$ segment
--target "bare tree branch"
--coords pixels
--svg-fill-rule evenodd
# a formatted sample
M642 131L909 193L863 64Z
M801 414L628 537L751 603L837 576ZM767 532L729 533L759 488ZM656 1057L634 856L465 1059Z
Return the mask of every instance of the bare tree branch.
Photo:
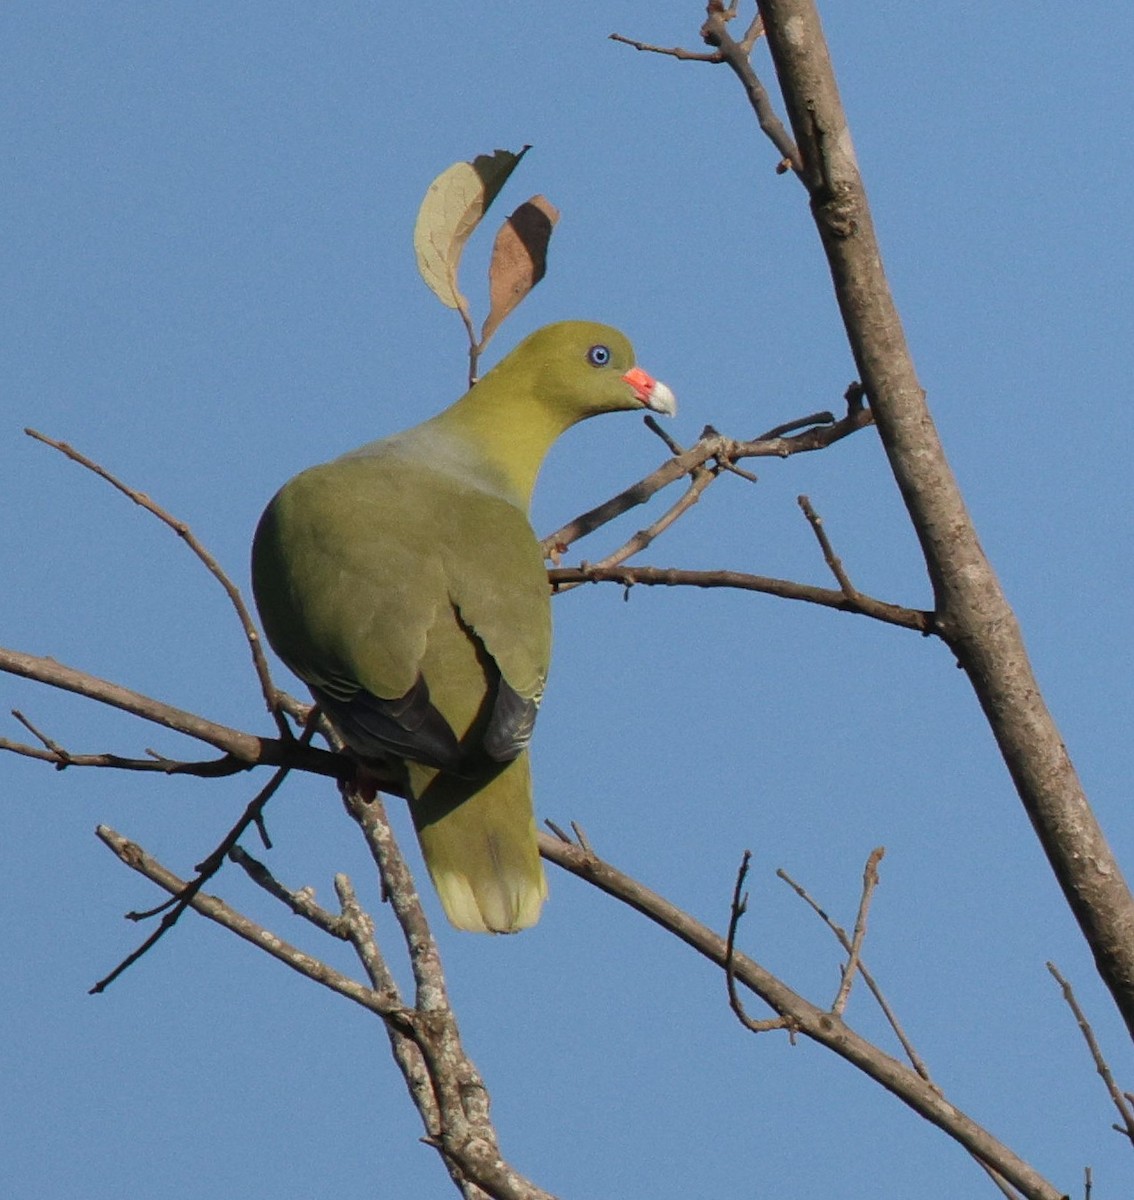
M912 1070L856 1033L840 1018L804 999L755 961L735 950L732 959L736 979L782 1016L789 1017L799 1033L823 1045L865 1073L1000 1174L1030 1200L1063 1200L1063 1193L958 1108L944 1099L938 1089ZM593 851L549 834L540 834L540 851L545 858L633 908L724 969L729 958L726 940L656 893L599 858Z
M441 1126L435 1093L422 1053L410 1031L412 1026L399 989L376 941L373 919L361 908L349 878L344 874L335 875L335 887L342 913L336 916L315 903L310 889L290 890L278 881L267 868L238 846L234 846L229 857L243 868L252 880L291 910L331 936L348 941L353 947L375 991L389 1002L389 1013L398 1013L397 1020L384 1013L383 1017L392 1053L423 1122L427 1139L434 1143L440 1139ZM479 1189L471 1193L462 1177L455 1180L463 1194L483 1196Z
M335 885L349 939L374 988L402 1004L400 991L377 943L373 920L358 902L353 886L345 874L335 876ZM414 1038L394 1022L386 1021L386 1030L393 1056L405 1080L410 1096L422 1119L428 1141L435 1145L441 1140L442 1127L435 1090L422 1052ZM458 1189L470 1200L478 1200L485 1193L468 1183L453 1165L445 1162Z
M300 747L290 733L287 739L266 739L227 727L89 674L73 669L51 658L37 656L0 647L0 671L30 679L106 704L211 745L247 765L286 765L298 767L316 774L339 778L350 768L340 757L313 747ZM0 748L18 751L17 744L0 742ZM56 766L70 765L55 758Z
M739 43L730 36L726 23L733 15L716 0L710 0L707 18L701 30L702 37L706 44L716 47L724 61L739 79L755 115L759 125L781 154L781 162L777 169L780 174L790 169L798 174L804 169L800 153L787 130L775 112L767 92L751 65L751 54L755 39L753 32L758 26L754 23L743 40Z
M358 907L349 881L343 875L336 878L346 928L299 893L291 893L273 880L268 889L313 924L352 941L375 986L366 987L273 934L217 898L193 889L134 843L102 825L97 835L125 864L156 883L174 897L188 897L186 904L304 975L381 1017L390 1033L392 1048L427 1127L427 1141L438 1149L457 1186L469 1200L555 1200L551 1195L520 1175L500 1155L483 1082L462 1049L455 1019L448 1005L440 961L426 925L407 938L419 982L418 997L431 1007L406 1008L373 938L372 926ZM378 850L387 871L396 875L400 854L387 827ZM366 806L364 817L372 831L384 821L384 812L348 789L348 805ZM400 921L412 909L412 903L394 909ZM252 869L253 878L266 883L265 874ZM428 974L428 985L421 986L421 973ZM423 932L431 945L420 942Z
M728 588L746 590L867 616L885 623L927 634L934 632L933 613L903 607L869 597L856 591L853 600L840 591L734 571L703 571L643 566L603 568L589 565L576 567L554 568L548 571L553 588L557 590L567 584L611 582L627 588L640 584L644 586L690 586L704 588Z
M358 983L267 931L214 896L200 892L192 897L189 906L295 970L359 1005L382 1016L389 1013L390 1005L381 994ZM188 883L164 867L138 845L106 826L100 824L96 831L98 836L124 864L175 896L185 891Z
M205 778L225 777L250 770L252 765L229 755L219 759L196 762L169 759L149 750L150 757L143 759L128 758L110 753L78 754L70 752L52 739L42 747L35 747L0 737L0 750L50 763L59 771L72 766L97 767L139 772L156 772L169 775L182 774ZM23 715L12 709L12 715L21 720Z
M701 30L702 41L716 48L709 52L695 52L676 47L663 47L635 40L616 33L609 35L610 39L644 52L650 52L679 60L728 65L741 81L760 126L781 151L783 156L779 171L802 169L798 153L787 131L775 112L767 92L751 65L751 54L757 40L764 32L762 18L758 12L739 43L732 37L726 25L737 16L737 0L733 0L727 7L718 0L710 0L707 9L708 17Z
M239 845L235 844L230 849L227 856L231 861L241 867L252 881L291 910L295 914L305 919L321 931L339 940L350 941L349 924L344 916L331 913L315 902L312 890L308 888L293 891L278 881L268 868Z
M547 1194L508 1165L501 1155L489 1112L488 1093L483 1081L462 1048L441 965L440 956L414 882L389 825L380 795L368 795L349 783L342 789L347 810L362 830L382 880L384 890L402 930L415 983L415 1011L420 1014L416 1039L433 1085L440 1122L438 1147L449 1162L458 1168L460 1176L499 1200L550 1200Z
M758 0L772 57L802 159L802 178L829 266L848 339L895 478L920 541L936 599L938 629L970 679L1033 826L1126 1024L1134 1036L1134 898L1093 814L1030 665L1019 626L981 546L928 411L888 283L853 145L814 0Z
M599 569L614 567L648 547L654 540L697 502L704 490L715 477L715 472L700 466L691 473L691 484L678 500L647 528L638 531L623 545L593 565ZM555 591L566 591L579 584L559 583Z
M721 464L735 465L738 460L753 457L785 458L794 454L822 450L872 423L871 410L862 404L862 391L855 385L848 393L847 415L837 421L826 411L805 420L815 425L790 435L781 431L795 429L801 422L791 422L768 434L750 441L736 441L707 428L697 443L688 450L673 457L650 474L602 504L578 516L543 539L544 554L549 557L563 553L571 544L635 507L646 502L658 491L712 459Z
M723 55L718 51L709 53L689 51L679 47L662 47L634 40L617 33L608 34L610 40L627 45L639 51L655 53L660 55L672 57L680 61L692 61L718 63L723 61Z
M902 1047L913 1069L939 1094L945 1095L932 1079L925 1063L906 1034L893 1009L860 956L855 960L855 943L804 888L780 868L775 874L791 887L811 908L834 934L848 954L848 963L843 969L843 978L845 983L851 960L856 961L857 969ZM885 851L878 847L868 859L864 872L864 882L855 929L856 935L864 927L865 917L864 908L877 882L877 863ZM1017 1200L1019 1194L996 1169L977 1155L972 1154L973 1159L1007 1200Z

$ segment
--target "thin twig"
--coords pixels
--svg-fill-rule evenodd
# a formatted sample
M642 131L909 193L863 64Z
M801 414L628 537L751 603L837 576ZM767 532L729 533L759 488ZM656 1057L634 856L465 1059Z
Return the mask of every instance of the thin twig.
M61 452L70 459L100 477L135 503L153 515L179 536L223 588L239 619L251 652L254 666L267 707L277 723L282 738L290 736L290 728L277 708L276 691L262 646L259 632L238 589L214 557L197 538L187 524L169 513L144 493L126 484L96 462L65 442L59 441L30 428L23 430L30 437Z
M1134 1144L1134 1108L1117 1085L1092 1028L1069 983L1052 962L1048 960L1046 967L1061 989L1064 999L1073 1013L1094 1062L1096 1070L1102 1079L1113 1102L1122 1120L1122 1125L1114 1125L1113 1128L1122 1133Z
M188 775L204 778L226 777L250 770L254 765L230 755L217 759L197 762L173 760L158 756L142 759L128 758L108 753L90 754L75 754L56 744L49 749L31 746L0 737L0 750L50 763L59 771L73 766L108 768L127 771L154 772L170 775Z
M568 844L572 844L572 839L560 826L550 819L546 817L544 823L559 840Z
M629 46L638 51L653 53L674 58L680 61L694 61L716 63L723 62L723 55L718 51L709 53L689 51L679 47L661 47L629 38L617 33L608 34L610 40Z
M833 425L836 419L833 413L824 410L780 424L761 434L755 441L771 441L786 435L816 426Z
M745 53L750 55L757 41L764 33L763 17L757 12L747 31L739 44L741 48Z
M768 93L752 66L751 55L755 41L763 30L763 23L754 22L740 42L733 39L725 24L734 15L713 0L709 1L707 18L701 30L702 41L718 50L723 60L740 80L759 125L782 156L777 173L793 170L798 176L803 174L803 162L799 151L783 123L776 114Z
M677 442L667 430L651 415L648 415L644 417L644 425L659 438L667 447L672 455L679 456L685 452L685 448Z
M295 914L305 919L327 934L340 940L351 940L346 921L341 915L337 916L316 903L311 889L306 888L295 891L288 888L275 878L267 866L255 858L239 845L235 845L228 851L228 858L243 869L250 879L258 886L284 904Z
M715 48L708 52L689 51L680 47L664 47L632 39L616 33L609 35L609 39L641 51L670 57L677 60L716 64L726 63L740 79L761 127L781 152L783 160L778 170L801 170L801 160L788 132L775 113L769 95L752 67L750 59L755 44L764 31L763 20L758 12L739 42L732 38L725 25L738 14L735 0L726 7L717 0L708 4L708 17L701 30L702 41Z
M648 548L659 535L675 523L680 517L697 503L705 489L717 477L713 471L703 468L699 468L692 473L689 486L679 499L649 526L639 530L621 546L596 563L587 565L599 571L619 566L629 558ZM570 590L579 584L559 583L555 588L556 592Z
M734 474L750 483L757 483L760 479L755 473L744 469L726 459L724 460L719 460L716 465L722 471Z
M736 877L730 909L730 916L727 934L724 965L728 998L731 1009L745 1027L755 1034L785 1028L794 1043L795 1030L792 1021L782 1013L775 1018L755 1019L749 1016L739 996L736 984L735 951L735 940L740 920L748 910L748 895L743 889L751 858L751 852L745 849Z
M583 851L589 855L594 855L593 848L585 831L581 825L573 819L570 823L575 837L575 842Z
M841 1016L845 1009L856 971L860 969L861 950L866 931L866 922L871 900L879 881L878 866L885 852L883 847L877 847L871 852L864 869L862 890L847 962L843 967L840 987L832 1006L832 1012Z
M853 603L858 598L858 592L851 582L839 558L835 553L824 527L822 519L815 511L806 495L800 495L797 499L797 503L805 515L820 545L825 561L835 577L844 595Z
M380 951L376 939L373 919L359 904L352 882L346 874L338 872L333 879L342 914L336 921L345 929L347 937L354 948L374 987L395 997L400 995L396 982Z
M18 709L11 709L11 715L33 735L56 761L60 768L70 765L71 757L65 749L38 728Z

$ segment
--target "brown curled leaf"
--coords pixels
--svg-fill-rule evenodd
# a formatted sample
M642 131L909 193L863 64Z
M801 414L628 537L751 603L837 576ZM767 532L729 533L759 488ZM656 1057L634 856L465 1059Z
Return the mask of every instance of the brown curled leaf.
M559 211L543 195L536 195L518 207L502 225L494 244L489 273L491 309L482 329L480 345L482 349L503 321L543 277L546 271L548 245L553 229L559 218Z

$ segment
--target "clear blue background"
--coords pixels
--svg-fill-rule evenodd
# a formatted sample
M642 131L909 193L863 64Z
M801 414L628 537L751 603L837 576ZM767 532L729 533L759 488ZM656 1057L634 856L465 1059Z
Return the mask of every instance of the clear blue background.
M497 336L489 361L543 322L581 316L617 323L682 402L673 434L690 443L706 421L737 437L839 402L853 373L802 190L775 162L728 70L643 55L604 40L610 31L696 48L700 5L487 5L10 3L0 9L2 379L0 414L0 643L56 658L234 726L270 733L239 630L220 591L164 527L21 430L27 424L72 442L187 521L244 586L254 521L276 486L303 467L428 416L461 391L464 331L417 278L410 237L423 190L453 160L533 143L499 210L542 191L562 209L547 279ZM865 955L946 1094L1069 1192L1092 1163L1097 1197L1129 1193L1130 1158L1072 1020L1042 964L1052 957L1074 981L1124 1086L1134 1086L1130 1052L963 679L940 644L847 616L751 595L592 587L556 601L557 657L535 748L539 815L582 824L600 853L720 929L742 849L755 852L743 947L819 1003L838 986L835 942L772 872L782 865L849 925L869 849L887 846ZM825 17L890 273L935 416L988 550L1022 619L1039 676L1108 834L1131 861L1130 449L1131 12L1046 4L828 5ZM184 874L213 845L257 785L52 769L9 756L0 763L0 1175L13 1198L452 1195L372 1019L194 916L101 998L85 993L142 935L119 914L158 898L92 837L96 821L120 828ZM519 1168L562 1196L946 1196L991 1194L987 1181L955 1145L821 1048L743 1032L728 1010L721 975L627 909L553 870L551 903L536 931L496 941L437 928L468 1049L488 1080L505 1151ZM725 478L644 559L659 566L726 567L828 583L795 495L809 493L858 587L901 604L929 604L919 555L872 432L817 455L759 464L760 485ZM377 908L367 859L327 782L295 777L270 808L276 873L332 904L331 875L344 869ZM664 457L658 441L632 417L590 422L558 445L539 484L535 523L545 531L640 476ZM73 751L197 753L187 741L71 697L5 677L1 695ZM345 969L351 961L228 870L212 890ZM469 249L464 285L483 317L487 230ZM638 514L577 550L596 559L647 519ZM891 1046L865 993L855 992L848 1018ZM395 931L383 913L379 931L402 976Z

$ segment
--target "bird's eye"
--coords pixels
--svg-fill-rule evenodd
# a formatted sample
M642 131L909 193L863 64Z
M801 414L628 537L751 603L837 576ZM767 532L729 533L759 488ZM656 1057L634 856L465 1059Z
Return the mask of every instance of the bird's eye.
M592 366L601 367L606 365L610 362L611 356L611 351L606 345L600 344L596 344L587 351L587 360Z

